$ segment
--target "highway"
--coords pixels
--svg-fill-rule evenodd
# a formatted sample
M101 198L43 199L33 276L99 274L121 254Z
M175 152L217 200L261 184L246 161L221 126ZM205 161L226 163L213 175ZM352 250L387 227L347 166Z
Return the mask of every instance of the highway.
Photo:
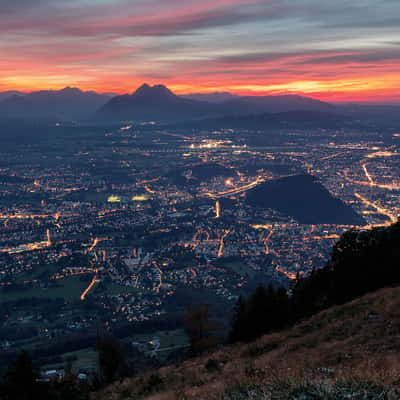
M366 205L373 208L380 214L385 216L390 219L389 220L388 222L384 224L379 224L373 225L370 227L383 226L389 226L392 224L397 222L398 218L389 211L384 208L378 204L370 201L368 199L357 192L353 194Z
M203 196L209 197L215 199L232 196L244 192L253 188L265 182L265 178L259 176L253 181L243 186L233 188L225 191L214 193L208 192L203 194Z

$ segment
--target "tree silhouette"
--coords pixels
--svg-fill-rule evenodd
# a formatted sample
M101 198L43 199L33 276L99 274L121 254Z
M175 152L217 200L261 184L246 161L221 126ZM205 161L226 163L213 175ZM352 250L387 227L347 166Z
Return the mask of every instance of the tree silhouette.
M31 359L29 355L26 351L22 351L16 360L11 363L6 371L4 379L5 399L14 400L27 400L35 398L39 394L38 375L34 367Z
M231 326L231 331L229 337L229 342L244 341L251 341L259 337L264 334L281 329L288 325L291 319L290 304L286 290L282 288L276 289L271 286L267 288L260 285L250 297L247 301L240 297L235 308Z
M122 368L124 363L124 359L122 349L120 343L111 337L105 337L99 339L97 343L97 348L99 360L100 376L101 380L107 383L113 382L118 376L118 374Z
M194 306L189 306L185 316L185 330L190 339L192 354L198 354L209 348L214 346L219 342L219 338L216 332L217 332L219 326L212 318L209 305L205 304Z
M244 298L240 296L235 306L233 316L231 323L231 328L228 339L229 342L232 343L240 341L244 338L246 327L247 312L246 307L246 302Z

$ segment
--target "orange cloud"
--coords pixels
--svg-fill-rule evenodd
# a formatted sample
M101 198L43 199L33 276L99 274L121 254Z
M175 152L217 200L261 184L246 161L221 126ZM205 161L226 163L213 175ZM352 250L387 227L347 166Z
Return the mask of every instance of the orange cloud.
M58 1L42 0L36 2L23 1L0 5L0 90L19 89L28 91L40 89L61 88L67 85L78 86L86 90L130 92L144 81L151 83L163 82L179 93L228 90L242 94L300 93L328 100L399 100L400 77L400 36L395 16L400 12L400 2L393 2L385 7L378 7L376 0L364 0L365 8L344 0L325 2L317 0L280 1L268 0L206 0L202 1L158 0L104 0L100 2L93 0Z

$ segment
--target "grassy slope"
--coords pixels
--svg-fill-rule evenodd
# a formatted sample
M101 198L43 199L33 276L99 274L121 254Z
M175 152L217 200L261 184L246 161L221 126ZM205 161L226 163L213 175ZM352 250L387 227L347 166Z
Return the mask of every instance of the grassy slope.
M330 399L348 398L355 399L400 399L400 392L394 392L400 385L400 287L380 290L342 306L334 307L319 314L289 330L265 336L254 343L238 345L221 349L211 354L188 360L177 366L165 367L141 377L129 379L111 386L93 396L95 400L130 399L146 398L155 400L186 399L299 399L301 398ZM299 388L314 393L317 397L296 397L295 393ZM346 397L340 393L344 390L359 393L359 397ZM211 364L206 368L209 359L218 361ZM391 393L384 396L385 389ZM366 397L362 397L363 390Z

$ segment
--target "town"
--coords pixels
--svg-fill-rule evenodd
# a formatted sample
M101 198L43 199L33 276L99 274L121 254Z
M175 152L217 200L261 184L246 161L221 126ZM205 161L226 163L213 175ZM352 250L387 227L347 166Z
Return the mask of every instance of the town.
M399 193L400 189L399 134L392 132L307 131L265 132L227 129L216 131L161 127L150 124L86 128L84 136L76 126L54 127L54 136L20 145L18 151L6 146L1 150L0 181L0 255L1 347L4 351L39 348L77 334L84 336L99 330L123 329L129 324L148 322L171 333L151 354L167 355L168 349L179 350L188 345L181 329L156 323L184 309L188 290L194 303L212 299L217 308L232 307L239 296L259 283L290 286L297 278L325 265L334 244L344 232L354 227L348 224L304 224L274 209L253 207L245 201L248 193L266 182L289 176L308 174L316 178L334 196L356 211L366 222L356 228L388 225L396 221L400 211ZM85 371L94 363L78 360ZM137 343L142 337L135 336L128 339ZM170 339L174 335L178 338L176 343ZM19 333L10 335L12 329Z

